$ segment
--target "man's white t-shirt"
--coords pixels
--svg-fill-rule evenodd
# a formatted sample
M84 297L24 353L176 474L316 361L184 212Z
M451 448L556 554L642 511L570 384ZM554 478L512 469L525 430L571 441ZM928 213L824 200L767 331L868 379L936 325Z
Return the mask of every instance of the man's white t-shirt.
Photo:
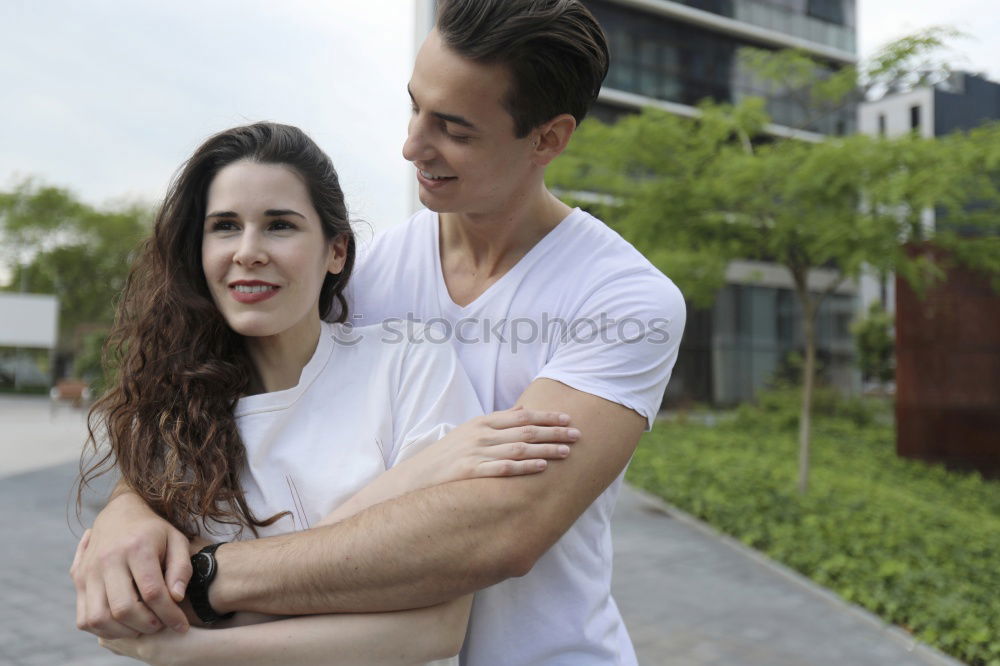
M631 408L653 423L676 358L685 320L684 300L676 286L615 232L594 217L577 208L540 241L520 261L472 303L461 308L449 297L440 264L438 214L423 209L404 224L381 235L360 256L348 293L352 323L361 325L391 322L391 335L399 335L400 322L410 320L434 326L428 330L412 325L406 334L416 345L454 345L485 411L509 409L532 381L542 376ZM461 661L467 666L589 666L637 663L632 645L610 592L612 554L610 519L622 480L620 475L524 577L511 579L477 593Z

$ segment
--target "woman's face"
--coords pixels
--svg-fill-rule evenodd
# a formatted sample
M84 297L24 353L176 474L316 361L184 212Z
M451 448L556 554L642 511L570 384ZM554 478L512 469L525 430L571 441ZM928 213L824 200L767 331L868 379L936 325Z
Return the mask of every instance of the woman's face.
M319 219L305 184L296 171L284 165L258 163L246 160L233 163L220 170L209 185L202 245L202 265L208 286L214 301L230 327L239 334L254 338L277 336L307 339L315 333L319 321L318 306L320 290L327 272L338 273L345 267L347 239L342 236L331 241L324 236Z

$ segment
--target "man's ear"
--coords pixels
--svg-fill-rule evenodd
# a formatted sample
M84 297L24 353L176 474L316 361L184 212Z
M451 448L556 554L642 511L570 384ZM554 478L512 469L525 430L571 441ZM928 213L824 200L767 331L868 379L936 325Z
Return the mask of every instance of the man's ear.
M532 155L534 162L540 166L546 166L564 151L577 126L576 120L571 114L560 114L537 128L532 133Z
M347 250L349 240L347 234L341 234L329 241L329 246L330 252L327 263L327 271L335 275L339 274L343 271L347 257Z

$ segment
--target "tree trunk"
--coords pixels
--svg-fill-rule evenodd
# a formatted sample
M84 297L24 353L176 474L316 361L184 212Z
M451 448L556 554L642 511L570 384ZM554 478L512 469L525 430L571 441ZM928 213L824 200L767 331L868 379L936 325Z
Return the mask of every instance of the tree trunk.
M802 296L803 316L803 331L805 347L805 357L802 369L802 397L799 426L799 470L798 489L801 494L806 494L808 487L810 464L811 421L811 411L815 374L816 346L816 330L815 321L818 304L813 302L807 292Z

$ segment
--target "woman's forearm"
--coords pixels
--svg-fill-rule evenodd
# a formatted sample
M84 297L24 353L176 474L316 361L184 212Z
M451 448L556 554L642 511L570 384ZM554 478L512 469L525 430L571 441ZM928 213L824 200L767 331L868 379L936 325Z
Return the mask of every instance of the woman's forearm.
M316 526L327 525L335 523L350 517L374 505L385 502L428 485L426 482L421 483L405 462L395 467L391 468L374 479L363 488L321 520Z
M471 602L470 596L429 608L387 613L301 616L253 625L211 630L193 629L183 636L169 632L118 641L114 651L136 657L156 666L192 666L210 663L214 666L261 666L285 663L307 666L378 666L422 664L457 654L464 638ZM129 645L133 640L136 646L134 650Z

